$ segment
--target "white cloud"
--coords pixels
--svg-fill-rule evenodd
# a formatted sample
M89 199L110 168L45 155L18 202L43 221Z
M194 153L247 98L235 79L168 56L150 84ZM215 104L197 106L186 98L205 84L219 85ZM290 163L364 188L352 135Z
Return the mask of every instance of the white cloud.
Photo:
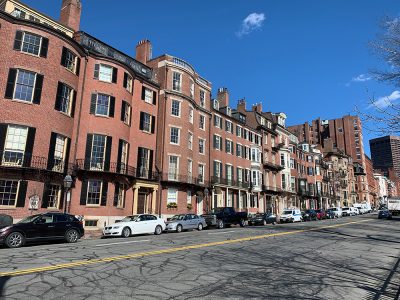
M365 74L361 74L356 77L352 78L352 81L357 82L363 82L371 80L372 78L368 76Z
M245 35L249 34L256 29L261 28L262 25L265 20L265 14L263 13L250 13L242 22L241 27L239 31L235 33L239 38Z
M385 108L392 104L397 100L400 99L400 91L397 90L393 92L390 95L381 97L377 99L374 103L369 105L368 108L375 107L373 106L380 108Z

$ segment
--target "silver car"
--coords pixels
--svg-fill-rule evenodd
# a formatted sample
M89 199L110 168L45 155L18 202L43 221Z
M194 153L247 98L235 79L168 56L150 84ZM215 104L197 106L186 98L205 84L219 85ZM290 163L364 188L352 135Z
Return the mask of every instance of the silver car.
M182 232L183 230L187 230L196 229L200 231L205 227L207 226L205 221L203 217L193 214L178 214L180 215L176 215L169 219L166 223L166 229L167 231L171 231Z

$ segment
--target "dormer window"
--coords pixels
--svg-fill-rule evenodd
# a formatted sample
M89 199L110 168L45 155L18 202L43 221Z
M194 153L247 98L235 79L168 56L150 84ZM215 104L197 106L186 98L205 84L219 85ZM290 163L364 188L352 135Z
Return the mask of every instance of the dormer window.
M260 121L261 125L265 126L263 125L265 125L265 118L261 117L260 116Z

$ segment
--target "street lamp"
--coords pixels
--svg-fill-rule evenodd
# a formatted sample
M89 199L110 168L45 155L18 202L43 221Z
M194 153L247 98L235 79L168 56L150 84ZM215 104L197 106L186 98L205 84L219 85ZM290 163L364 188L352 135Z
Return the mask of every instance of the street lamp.
M73 181L72 177L70 175L66 175L63 181L64 187L64 204L63 202L64 208L64 214L66 213L67 205L67 194L69 189L71 188Z

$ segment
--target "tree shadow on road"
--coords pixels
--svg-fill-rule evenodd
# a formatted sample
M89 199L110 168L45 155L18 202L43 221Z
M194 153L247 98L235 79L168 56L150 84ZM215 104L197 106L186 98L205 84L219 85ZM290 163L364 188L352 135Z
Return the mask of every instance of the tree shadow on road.
M3 276L5 277L0 277L0 300L3 296L4 287L6 283L10 278L10 276Z

